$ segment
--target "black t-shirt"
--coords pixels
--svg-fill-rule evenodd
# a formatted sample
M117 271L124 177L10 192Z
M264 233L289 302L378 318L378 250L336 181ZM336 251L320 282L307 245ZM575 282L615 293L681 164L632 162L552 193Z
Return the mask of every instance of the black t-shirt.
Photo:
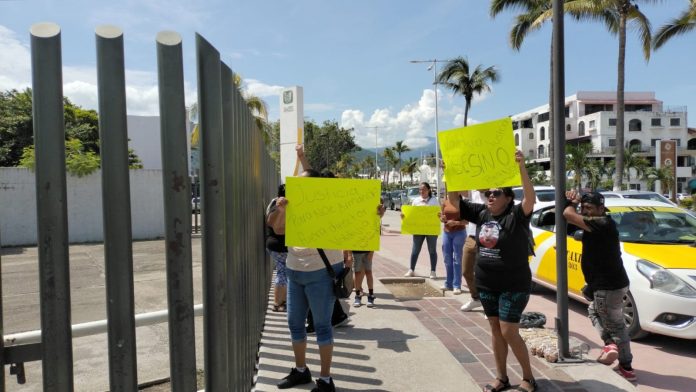
M267 249L274 252L287 252L288 250L285 244L285 236L276 234L272 228L268 225L265 225L266 236L266 240L265 244ZM266 211L266 219L269 214L275 210L276 206L276 199L274 198L270 203Z
M480 289L491 291L527 292L531 291L531 272L529 266L529 221L531 216L525 216L520 204L509 207L499 216L493 216L485 205L462 200L460 204L460 218L477 224L476 239L478 246L478 252L475 273L476 286Z
M583 217L584 222L592 230L584 232L582 237L583 251L581 265L585 280L592 291L599 290L615 290L629 286L629 280L621 258L619 236L615 221L610 216L602 216L598 217Z

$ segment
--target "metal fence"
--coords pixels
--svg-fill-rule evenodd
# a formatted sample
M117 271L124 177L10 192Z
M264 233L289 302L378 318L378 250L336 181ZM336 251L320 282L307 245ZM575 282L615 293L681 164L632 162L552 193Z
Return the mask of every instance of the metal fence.
M254 120L233 80L233 71L220 60L219 52L201 36L196 35L201 157L200 161L203 282L204 367L206 391L246 391L251 390L272 272L264 248L264 206L275 192L279 177ZM0 363L7 364L21 377L23 362L42 360L44 391L74 391L67 215L61 48L60 27L50 22L32 25L31 38L34 137L36 155L36 177L41 328L40 343L0 346ZM115 391L136 391L138 386L135 329L132 240L131 235L123 32L115 26L99 26L96 31L100 142L102 169L108 348L110 390ZM162 149L171 391L196 391L196 368L191 239L191 186L188 174L182 47L180 35L173 32L161 32L156 36ZM0 388L5 391L4 370L0 375ZM2 301L0 296L0 332L2 336Z

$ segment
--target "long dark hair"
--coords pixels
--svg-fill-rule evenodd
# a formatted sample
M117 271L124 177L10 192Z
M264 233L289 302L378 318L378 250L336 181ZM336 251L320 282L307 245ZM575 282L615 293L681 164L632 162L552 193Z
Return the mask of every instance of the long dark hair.
M421 182L420 185L425 186L428 190L428 198L431 198L432 196L432 192L431 187L428 182Z

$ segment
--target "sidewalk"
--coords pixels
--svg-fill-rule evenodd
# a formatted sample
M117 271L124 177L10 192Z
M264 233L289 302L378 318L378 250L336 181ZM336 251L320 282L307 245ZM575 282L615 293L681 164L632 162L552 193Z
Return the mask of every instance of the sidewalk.
M376 308L350 308L351 323L347 327L335 329L335 346L332 373L339 391L477 391L495 378L495 365L490 343L489 328L481 310L466 313L459 310L460 306L471 298L465 293L455 296L450 292L443 298L425 298L417 300L401 300L394 297L379 279L402 276L408 268L412 237L399 235L400 223L398 211L388 211L383 220L381 247L374 260ZM541 391L620 391L635 390L634 386L616 374L608 367L592 362L570 365L553 364L532 356L532 366ZM294 362L284 313L269 312L260 350L258 379L255 391L277 391L275 384L288 373ZM310 336L308 346L308 365L316 378L319 371L318 351L314 337ZM513 387L521 381L521 369L511 352L508 356L509 374ZM425 277L430 273L426 249L422 249L415 275ZM435 287L440 288L443 278L425 280ZM438 277L444 277L444 264L439 259L437 270ZM295 390L310 390L313 384L308 384ZM553 315L547 315L548 319L553 320Z

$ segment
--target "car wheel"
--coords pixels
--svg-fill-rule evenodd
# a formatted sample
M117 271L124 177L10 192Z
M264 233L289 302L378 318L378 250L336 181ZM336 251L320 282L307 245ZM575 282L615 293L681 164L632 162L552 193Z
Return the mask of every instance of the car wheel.
M633 340L637 340L645 337L649 334L640 328L640 321L637 309L635 305L635 302L630 292L628 292L624 299L624 305L623 309L624 321L626 325L627 331L632 341Z
M391 203L390 208L391 210L395 210L395 206L394 203Z

